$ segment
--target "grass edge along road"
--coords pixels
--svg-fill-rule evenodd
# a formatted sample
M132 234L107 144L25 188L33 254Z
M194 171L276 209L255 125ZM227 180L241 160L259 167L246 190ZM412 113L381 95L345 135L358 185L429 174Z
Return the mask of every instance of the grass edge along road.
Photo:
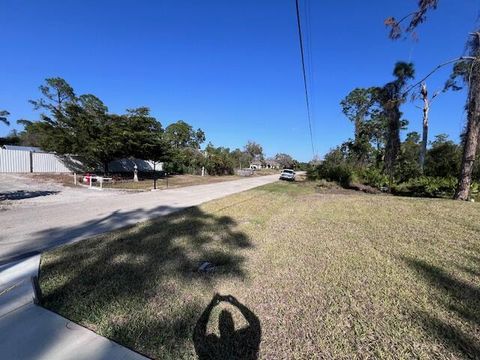
M228 312L235 325L236 343L214 341L211 349L222 357L239 350L237 344L245 344L244 351L254 354L258 338L260 358L310 358L314 355L328 358L475 358L480 352L480 230L480 205L455 201L367 195L350 192L319 191L313 183L275 183L207 203L169 216L103 235L48 252L42 256L40 279L45 306L101 334L154 358L194 358L199 348L198 336L193 336L204 313L209 314L205 328L207 333L220 334ZM253 327L239 307L224 300L209 308L215 293L233 296L258 319L258 331L247 331ZM198 268L205 260L217 266L211 272L199 272Z

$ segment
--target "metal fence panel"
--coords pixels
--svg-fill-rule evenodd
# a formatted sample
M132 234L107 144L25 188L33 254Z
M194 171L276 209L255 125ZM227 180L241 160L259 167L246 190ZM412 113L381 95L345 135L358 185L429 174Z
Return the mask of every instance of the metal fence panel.
M0 148L0 172L31 172L30 163L30 152L17 150L6 150Z
M62 160L58 155L49 153L34 153L32 158L33 162L33 172L38 173L58 173L71 172L64 164Z
M77 156L65 155L59 155L52 153L31 152L22 150L9 150L0 148L0 172L21 173L27 173L31 172L38 173L57 173L82 172L86 171L81 158ZM154 163L148 160L134 159L121 159L109 163L109 172L133 172L135 164L140 172L146 172L153 171ZM157 171L163 171L163 163L159 162L155 167Z

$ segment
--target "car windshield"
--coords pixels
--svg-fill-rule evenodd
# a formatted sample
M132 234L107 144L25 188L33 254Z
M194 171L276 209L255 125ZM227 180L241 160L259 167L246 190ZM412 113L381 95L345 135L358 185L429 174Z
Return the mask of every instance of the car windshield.
M283 170L284 173L288 173L292 174L293 172L293 170Z

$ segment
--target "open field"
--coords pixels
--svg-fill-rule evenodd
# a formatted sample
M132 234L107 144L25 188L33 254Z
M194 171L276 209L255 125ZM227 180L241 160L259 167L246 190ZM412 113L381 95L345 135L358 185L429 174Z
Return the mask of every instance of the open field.
M259 358L301 358L478 358L480 351L480 204L443 200L364 195L352 192L317 191L312 183L275 183L256 189L234 195L158 219L57 249L43 255L40 276L45 306L101 334L152 357L165 359L192 358L206 348L224 358L234 349L249 358L255 358L259 342ZM206 337L202 331L227 334L229 318L221 308L232 313L236 330L243 326L245 331L236 333L233 341L213 341L213 336ZM217 265L213 272L203 273L196 270L204 260ZM215 293L234 296L241 304L230 298L212 299Z

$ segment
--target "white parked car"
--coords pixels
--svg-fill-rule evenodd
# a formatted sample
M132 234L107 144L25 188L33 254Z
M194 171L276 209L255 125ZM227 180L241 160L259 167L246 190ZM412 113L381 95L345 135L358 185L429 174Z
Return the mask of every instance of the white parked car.
M295 179L295 174L294 170L289 169L285 169L281 172L279 180L280 179L281 180L294 181Z

